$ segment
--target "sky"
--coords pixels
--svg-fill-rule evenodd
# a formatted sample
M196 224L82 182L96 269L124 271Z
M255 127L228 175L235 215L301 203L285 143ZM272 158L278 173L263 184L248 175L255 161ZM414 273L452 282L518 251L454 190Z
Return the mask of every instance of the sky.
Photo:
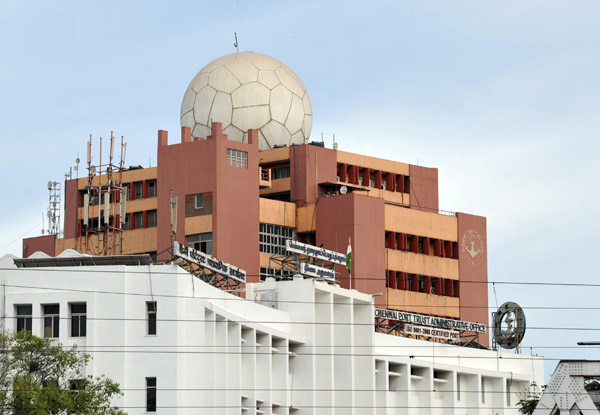
M234 32L238 34L239 49L260 52L279 59L294 70L308 90L313 110L312 140L323 140L331 148L334 133L340 149L439 169L440 209L487 216L490 312L506 301L516 301L525 309L528 329L522 346L524 351L546 356L546 379L560 358L598 358L599 349L577 347L577 341L600 341L600 282L597 268L596 237L600 232L596 170L599 166L600 96L600 29L597 22L600 3L591 0L470 1L249 1L245 0L201 1L29 1L3 0L0 4L0 151L1 196L0 254L21 255L21 238L39 235L48 201L47 181L62 181L78 156L85 161L87 139L109 138L111 130L127 142L127 165L156 166L157 129L169 130L172 143L179 138L179 112L184 92L194 75L214 58L234 52Z

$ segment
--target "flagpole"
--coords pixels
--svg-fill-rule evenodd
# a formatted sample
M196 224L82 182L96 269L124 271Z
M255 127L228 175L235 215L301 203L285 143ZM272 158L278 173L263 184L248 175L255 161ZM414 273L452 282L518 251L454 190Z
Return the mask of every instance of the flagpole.
M351 291L352 287L352 267L350 267L349 272L349 288ZM351 250L351 236L349 236L349 246ZM352 260L353 259L349 260L352 261Z

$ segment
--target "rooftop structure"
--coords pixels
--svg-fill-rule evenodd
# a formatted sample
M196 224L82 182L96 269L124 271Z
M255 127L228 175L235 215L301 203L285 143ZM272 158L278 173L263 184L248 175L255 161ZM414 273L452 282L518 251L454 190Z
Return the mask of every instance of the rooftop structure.
M64 236L49 235L23 240L23 256L28 256L39 250L55 257L68 248L94 255L149 254L157 261L171 260L173 243L185 244L245 270L248 282L257 282L268 277L289 278L294 272L286 268L286 240L290 239L345 254L350 240L354 257L351 275L343 265L329 264L341 286L374 295L377 307L488 325L486 219L480 216L439 211L437 169L325 148L322 142L308 142L312 117L310 102L301 81L285 65L270 57L250 52L221 57L203 68L191 83L183 99L181 137L178 143L169 143L167 131L158 131L157 168L118 168L118 175L102 165L95 167L88 161L89 177L65 181ZM384 332L408 334L401 323L387 318L377 327ZM474 343L489 346L488 335L472 332ZM269 107L269 119L259 115Z

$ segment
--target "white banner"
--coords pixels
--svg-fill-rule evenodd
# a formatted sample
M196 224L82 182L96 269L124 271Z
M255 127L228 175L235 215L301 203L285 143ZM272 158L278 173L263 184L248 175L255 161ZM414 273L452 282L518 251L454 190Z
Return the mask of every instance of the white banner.
M311 245L306 244L288 239L286 242L286 250L297 253L316 258L328 261L334 263L344 265L346 264L346 256L340 253Z
M328 269L305 263L300 263L300 270L301 274L303 274L319 278L335 279L335 274L333 270Z
M485 324L464 321L424 315L405 312L397 310L381 309L374 308L374 317L379 318L393 320L421 325L440 327L448 329L454 329L464 331L469 331L481 333L486 333L487 328Z
M174 255L182 258L208 269L217 273L233 279L239 282L246 283L246 271L243 270L231 265L218 260L209 255L178 243L179 242L174 242Z
M431 327L418 326L412 325L404 325L404 333L412 335L418 335L448 340L455 342L460 342L460 337L459 332L455 330L448 330Z

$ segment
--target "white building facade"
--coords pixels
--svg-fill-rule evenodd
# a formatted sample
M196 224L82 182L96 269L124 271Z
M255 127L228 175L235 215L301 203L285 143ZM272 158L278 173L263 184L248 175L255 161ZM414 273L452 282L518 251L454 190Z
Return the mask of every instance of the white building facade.
M310 279L246 284L246 299L212 287L175 265L118 265L127 261L105 259L102 265L67 264L73 253L67 251L55 260L40 255L24 268L17 268L14 257L6 256L0 259L1 306L4 331L30 327L34 335L52 337L64 345L74 344L92 357L87 374L105 375L121 385L125 395L113 403L131 414L517 414L519 395L534 381L543 384L543 358L463 347L374 333L374 299L369 295Z

